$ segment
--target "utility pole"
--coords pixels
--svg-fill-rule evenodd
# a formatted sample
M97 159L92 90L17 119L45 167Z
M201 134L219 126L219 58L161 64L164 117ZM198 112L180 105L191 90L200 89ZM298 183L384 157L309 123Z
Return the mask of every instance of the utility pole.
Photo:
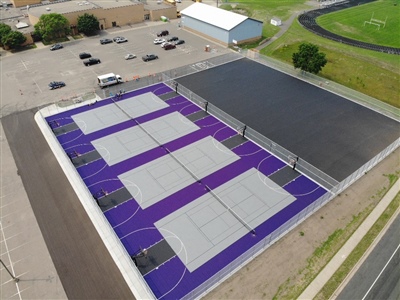
M15 282L19 282L20 280L20 279L14 276L7 267L1 259L0 260L0 261L3 266L13 279Z

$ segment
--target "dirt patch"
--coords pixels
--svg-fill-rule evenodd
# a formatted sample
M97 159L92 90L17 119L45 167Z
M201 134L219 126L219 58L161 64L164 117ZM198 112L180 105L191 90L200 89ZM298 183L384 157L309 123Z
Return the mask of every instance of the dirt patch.
M393 174L400 171L400 148L393 153L355 183L301 224L243 268L203 298L206 299L272 299L276 294L280 286L285 284L285 288L301 283L304 277L300 274L308 265L308 259L318 247L339 229L343 229L348 224L359 214L378 203L389 185L388 174ZM285 291L280 290L279 299L284 298ZM318 262L312 269L322 268L323 264L318 265Z

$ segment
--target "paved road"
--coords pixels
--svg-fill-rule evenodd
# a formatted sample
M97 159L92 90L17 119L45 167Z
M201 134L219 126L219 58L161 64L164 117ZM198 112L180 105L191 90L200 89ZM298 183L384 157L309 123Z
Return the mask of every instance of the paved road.
M35 111L28 110L21 113L10 115L2 119L3 127L26 191L48 249L67 296L70 299L134 299L133 295L93 225L50 148L33 118ZM21 276L22 280L28 276Z
M400 215L398 215L395 220L372 252L364 262L345 288L341 292L336 299L341 300L357 299L374 300L382 299L389 300L400 300Z

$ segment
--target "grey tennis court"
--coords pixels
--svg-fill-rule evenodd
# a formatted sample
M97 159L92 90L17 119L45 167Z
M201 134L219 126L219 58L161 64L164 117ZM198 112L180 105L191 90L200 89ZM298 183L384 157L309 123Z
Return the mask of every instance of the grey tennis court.
M215 284L257 252L262 250L333 197L334 193L296 167L306 162L338 183L399 139L400 123L318 87L246 59L242 58L203 71L128 92L121 98L109 98L87 106L83 106L45 117L49 130L71 160L65 163L76 170L89 195L85 203L97 217L105 217L112 230L107 238L116 237L127 254L124 267L129 265L131 277L124 274L130 284L142 283L159 299L196 298L204 292L204 288ZM289 149L290 157L275 156L277 146L274 142ZM259 134L274 141L263 148L260 143ZM179 83L179 93L174 92L174 81Z

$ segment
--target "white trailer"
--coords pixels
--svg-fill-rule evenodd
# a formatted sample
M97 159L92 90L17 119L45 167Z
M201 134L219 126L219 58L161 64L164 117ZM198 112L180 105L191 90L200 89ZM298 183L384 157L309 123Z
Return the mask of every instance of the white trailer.
M120 83L124 82L123 81L120 75L117 75L113 73L109 73L107 74L101 75L97 77L98 83L98 85L102 88L112 85Z

